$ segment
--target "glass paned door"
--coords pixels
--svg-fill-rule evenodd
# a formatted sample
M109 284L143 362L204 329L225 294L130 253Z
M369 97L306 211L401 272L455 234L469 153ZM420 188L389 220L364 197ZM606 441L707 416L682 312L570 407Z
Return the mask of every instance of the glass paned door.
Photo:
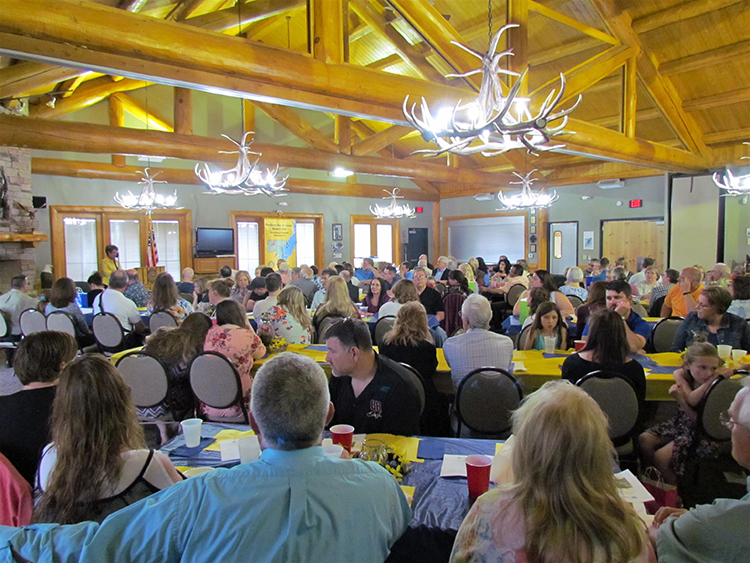
M158 259L157 266L164 266L166 272L170 273L177 283L181 278L180 247L180 236L179 221L163 220L152 220L154 230Z
M141 267L141 255L140 222L138 219L110 219L110 242L119 248L119 258L121 269L126 270Z
M94 272L98 270L97 225L96 219L79 217L63 217L66 276L76 281L85 281Z

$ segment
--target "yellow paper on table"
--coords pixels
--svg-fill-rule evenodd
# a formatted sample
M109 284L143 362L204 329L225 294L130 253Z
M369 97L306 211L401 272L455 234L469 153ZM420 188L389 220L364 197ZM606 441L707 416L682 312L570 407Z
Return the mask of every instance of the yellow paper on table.
M407 501L410 507L412 505L413 499L415 492L415 487L411 486L400 485L400 486L402 490L405 494L407 498Z
M496 455L498 454L505 444L504 442L500 443L496 443L495 454Z
M220 442L226 440L234 440L248 436L254 436L255 434L253 430L243 431L232 429L223 429L214 437L215 441L204 449L204 451L221 451Z
M175 466L175 469L180 472L183 473L188 470L192 469L192 467L186 466Z
M396 452L405 457L406 461L413 462L422 462L423 460L417 458L419 445L419 438L400 436L389 434L369 434L365 437L368 439L377 439L383 441L388 446L394 449Z

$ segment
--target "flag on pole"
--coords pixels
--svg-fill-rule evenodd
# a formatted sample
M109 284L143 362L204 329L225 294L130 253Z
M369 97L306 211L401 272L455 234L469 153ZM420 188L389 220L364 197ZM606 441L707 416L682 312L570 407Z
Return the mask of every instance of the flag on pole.
M147 267L156 267L159 260L157 247L154 229L152 219L149 215L148 224L147 251Z

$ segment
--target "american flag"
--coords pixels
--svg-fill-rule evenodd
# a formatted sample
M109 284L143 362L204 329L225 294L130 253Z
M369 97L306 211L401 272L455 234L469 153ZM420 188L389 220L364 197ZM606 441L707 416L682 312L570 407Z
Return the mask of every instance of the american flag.
M159 259L157 247L155 234L153 224L151 217L149 215L148 224L147 253L147 267L156 267L158 263Z

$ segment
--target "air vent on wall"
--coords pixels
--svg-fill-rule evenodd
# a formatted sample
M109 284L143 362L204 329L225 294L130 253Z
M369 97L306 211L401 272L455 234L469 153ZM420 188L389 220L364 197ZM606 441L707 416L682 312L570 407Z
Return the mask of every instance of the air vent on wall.
M489 201L494 199L496 197L492 194L488 193L485 193L475 194L474 199L477 201Z
M625 184L624 180L618 179L611 179L609 180L602 180L596 183L600 189L611 189L622 188Z

